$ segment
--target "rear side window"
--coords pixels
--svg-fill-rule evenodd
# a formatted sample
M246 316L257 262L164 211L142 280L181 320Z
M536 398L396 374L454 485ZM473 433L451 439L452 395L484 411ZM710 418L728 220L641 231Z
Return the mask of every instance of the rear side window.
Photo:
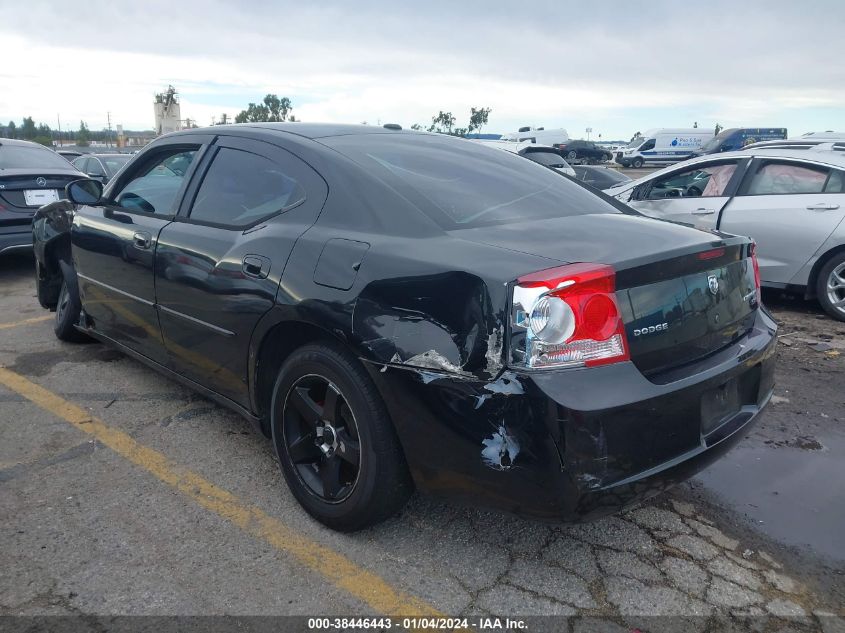
M88 158L86 157L81 157L74 160L72 164L75 168L84 173L86 173Z
M224 147L219 150L206 174L198 191L189 217L193 220L234 227L247 226L272 215L291 209L305 200L305 189L282 164L254 153Z
M431 135L371 135L367 134L326 138L321 141L362 166L371 174L399 193L444 228L462 228L594 213L620 213L616 208L560 174L517 155L468 141Z
M88 163L87 169L89 174L97 176L105 176L101 163L97 159L91 158Z
M827 169L813 166L774 162L770 162L763 165L752 178L748 188L747 195L777 195L822 193L829 173Z
M827 193L845 193L845 172L836 170L832 170L824 191Z

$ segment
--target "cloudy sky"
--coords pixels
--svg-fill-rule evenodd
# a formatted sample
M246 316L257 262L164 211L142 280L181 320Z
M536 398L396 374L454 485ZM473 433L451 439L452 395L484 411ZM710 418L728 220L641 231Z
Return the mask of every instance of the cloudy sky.
M225 112L231 116L269 92L291 98L297 118L313 121L425 124L441 109L453 112L464 126L471 106L493 108L487 132L505 132L526 125L566 128L573 137L582 137L589 126L604 139L626 138L652 127L703 126L786 126L792 134L829 129L845 132L845 0L707 0L695 3L678 0L629 0L514 2L298 2L261 0L168 2L0 0L0 121L19 120L28 115L55 128L58 114L65 129L84 119L93 130L106 127L106 113L129 130L153 128L153 95L172 83L181 94L182 114L206 125Z

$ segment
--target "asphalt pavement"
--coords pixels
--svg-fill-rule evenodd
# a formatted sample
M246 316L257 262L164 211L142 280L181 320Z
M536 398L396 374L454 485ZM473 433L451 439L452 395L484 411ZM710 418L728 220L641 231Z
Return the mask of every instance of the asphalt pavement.
M349 536L332 532L307 517L285 486L269 442L242 419L101 344L64 344L53 337L51 315L36 303L30 256L0 256L0 615L178 615L223 614L377 615L442 614L457 616L581 615L577 627L606 631L659 628L655 616L684 616L686 630L712 630L715 616L753 616L731 621L736 628L845 630L844 610L845 546L843 483L845 328L803 300L767 294L766 299L782 326L776 397L760 423L737 449L693 480L634 510L585 525L546 525L496 513L451 505L416 495L400 515L379 526Z

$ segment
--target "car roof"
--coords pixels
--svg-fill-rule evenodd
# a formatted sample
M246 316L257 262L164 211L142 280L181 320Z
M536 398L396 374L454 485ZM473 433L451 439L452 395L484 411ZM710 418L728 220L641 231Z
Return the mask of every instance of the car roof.
M735 157L746 158L750 156L759 157L802 159L825 163L838 167L845 167L845 145L840 149L833 149L829 147L821 147L817 145L799 148L751 147L736 151L705 155L689 160L690 164L712 160L718 160ZM681 164L676 164L669 167L676 167Z
M14 139L0 138L0 146L6 145L7 146L13 146L36 147L46 149L51 149L41 144L29 141Z
M114 157L130 157L133 155L126 153L114 152L94 153L83 154L79 157L95 157L99 158Z
M223 126L214 126L202 128L194 128L173 133L167 136L217 133L226 130L241 128L260 129L288 133L311 139L315 139L336 136L372 134L428 134L424 132L388 128L381 126L329 123L276 122L259 122L255 123L230 124Z

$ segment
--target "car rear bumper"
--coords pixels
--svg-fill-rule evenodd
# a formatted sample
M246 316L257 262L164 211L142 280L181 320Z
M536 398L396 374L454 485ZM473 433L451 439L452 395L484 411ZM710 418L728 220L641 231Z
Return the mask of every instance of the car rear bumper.
M4 226L0 223L0 254L18 251L31 251L33 242L31 226L28 224L17 224L9 226Z
M760 310L753 329L734 345L681 370L647 379L629 362L586 369L521 373L506 370L497 380L488 382L399 365L366 363L388 406L418 489L466 503L496 508L544 520L575 521L610 513L649 497L695 474L727 451L743 437L772 395L777 324Z

